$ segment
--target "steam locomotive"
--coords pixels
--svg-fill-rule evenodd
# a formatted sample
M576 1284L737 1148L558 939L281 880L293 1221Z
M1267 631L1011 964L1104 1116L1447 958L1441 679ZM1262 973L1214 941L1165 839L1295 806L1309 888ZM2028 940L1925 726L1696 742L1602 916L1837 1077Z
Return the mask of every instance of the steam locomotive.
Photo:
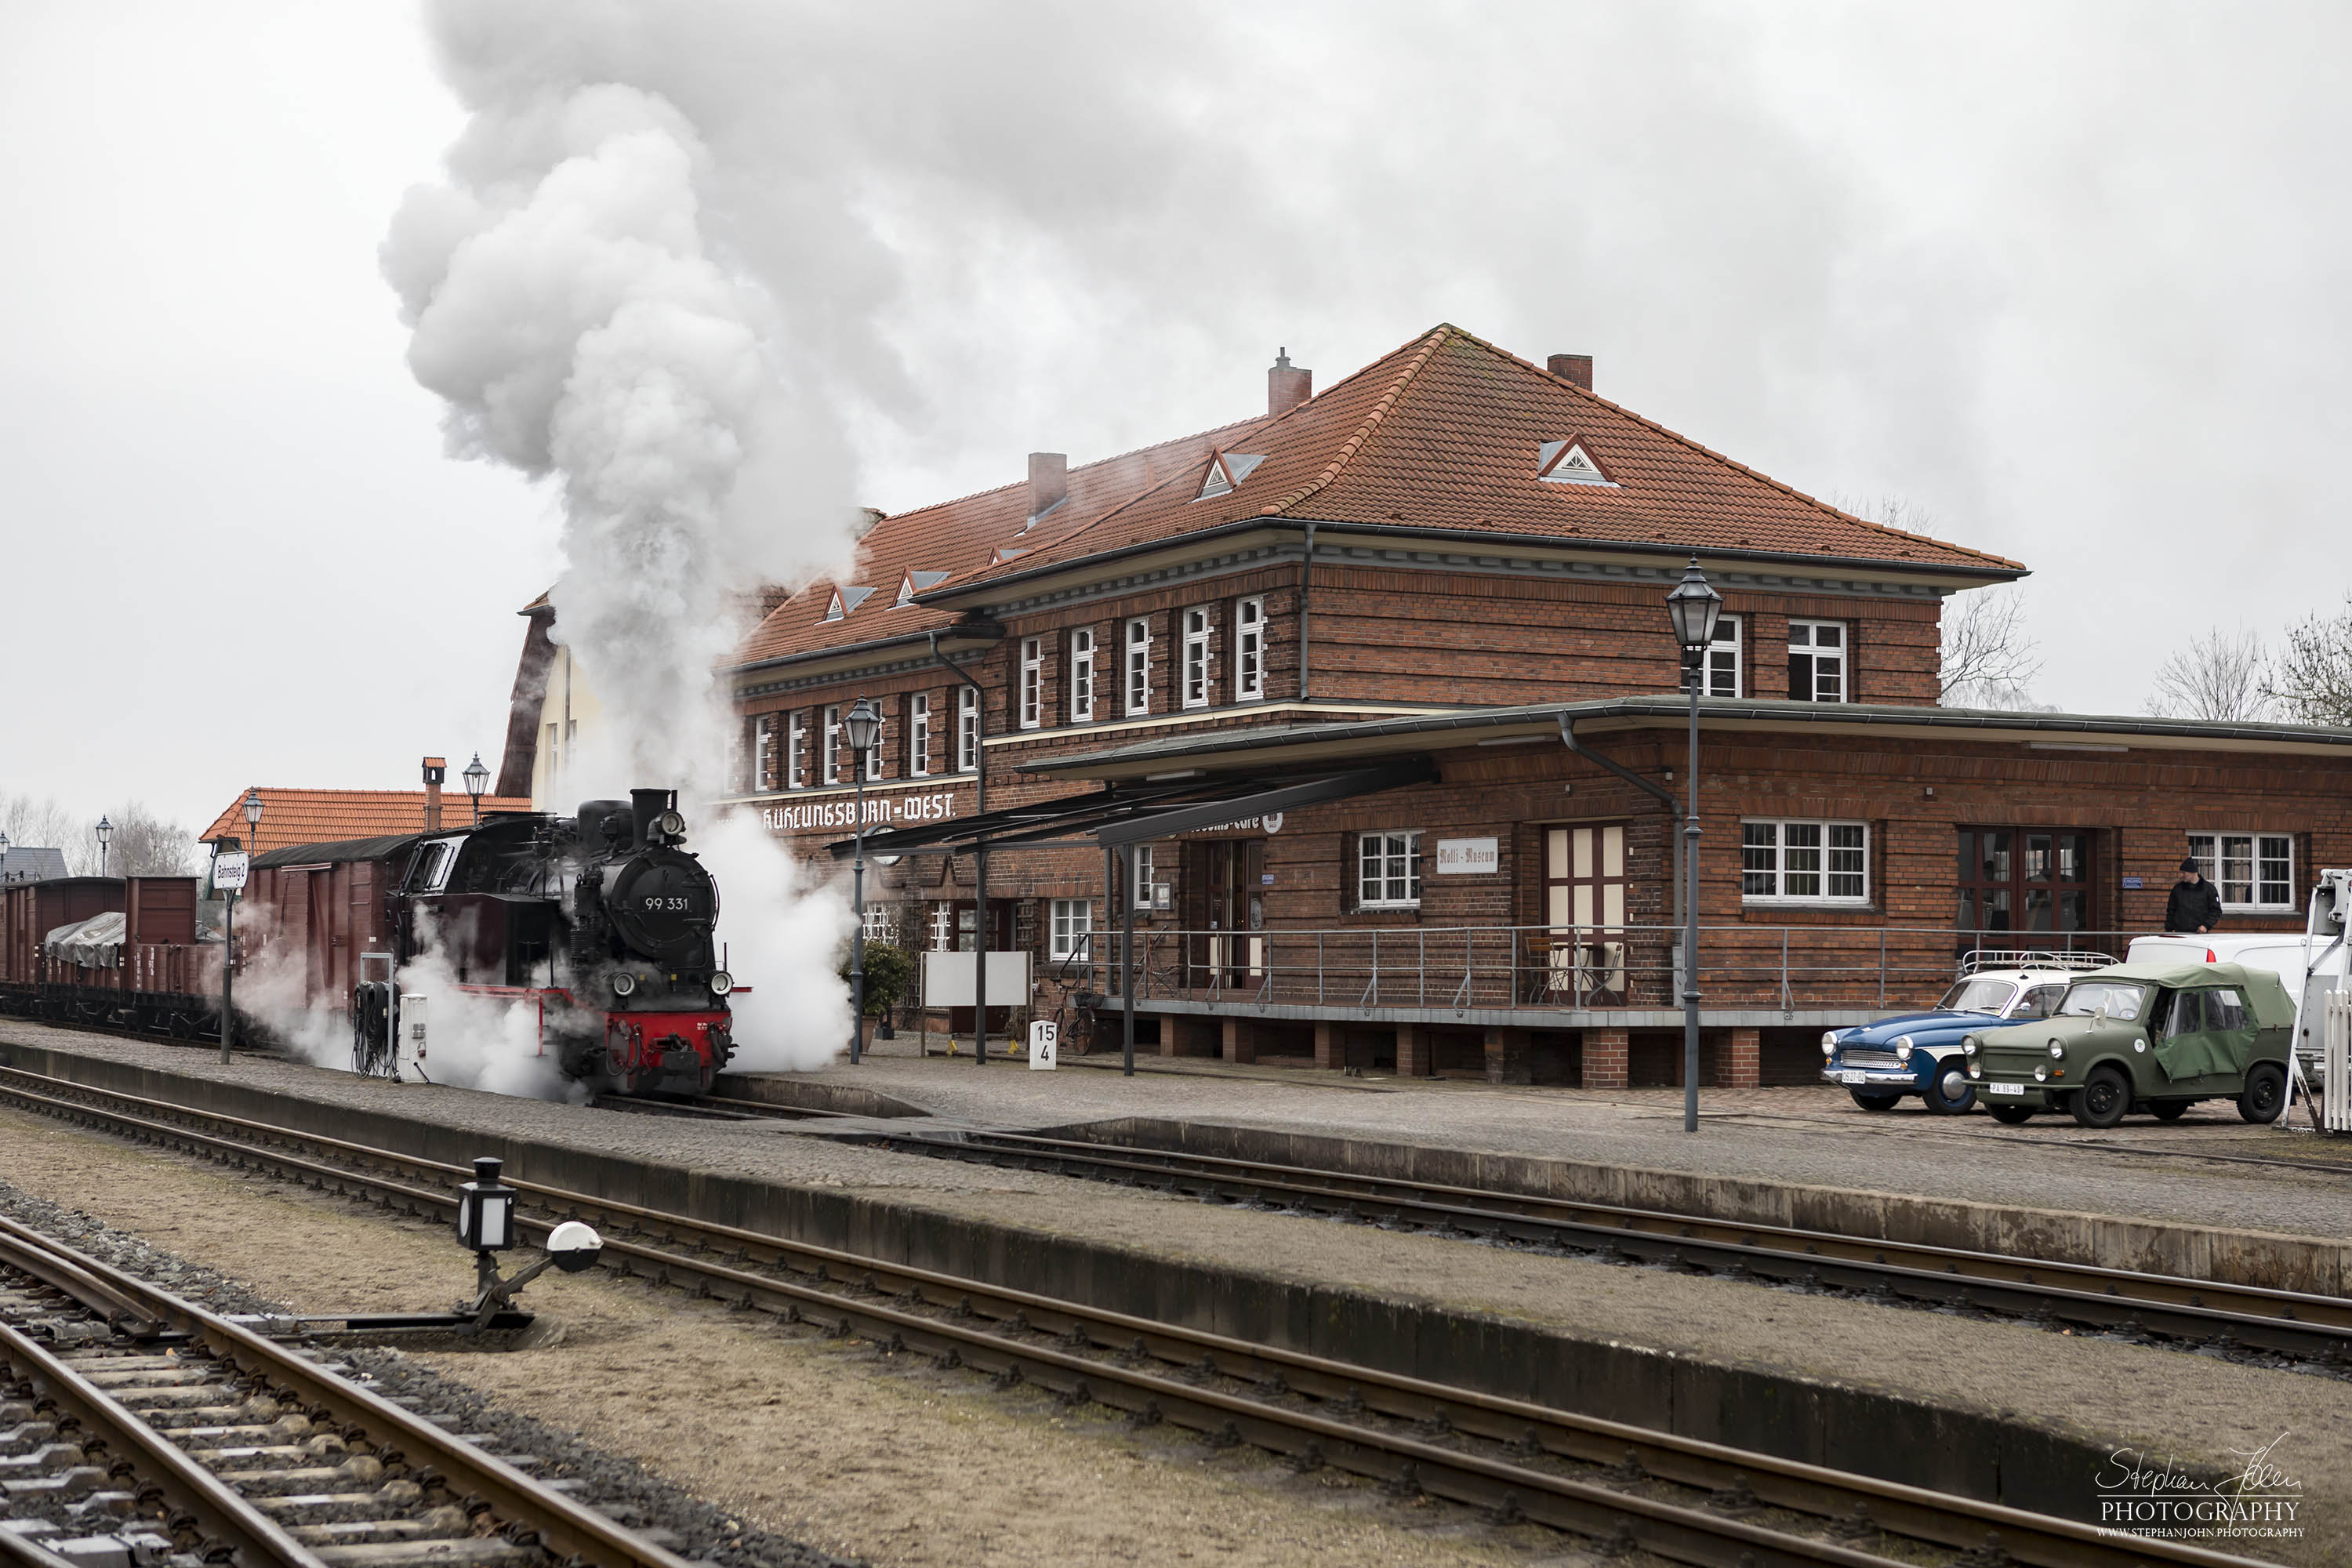
M355 1068L388 1071L399 1044L397 971L423 959L451 971L460 992L536 1006L541 1052L554 1058L562 1074L598 1093L663 1096L705 1094L734 1049L729 994L735 989L714 938L720 900L715 880L690 851L673 790L633 789L630 800L588 800L570 818L542 813L497 816L472 828L400 838L271 851L254 863L272 945L298 937L326 892L324 911L370 912L367 883L385 889L378 946L360 951L349 989ZM330 879L324 889L293 887L296 873ZM347 898L334 898L337 870L345 874ZM350 931L337 942L347 954L352 939L373 933ZM331 958L321 979L335 983Z

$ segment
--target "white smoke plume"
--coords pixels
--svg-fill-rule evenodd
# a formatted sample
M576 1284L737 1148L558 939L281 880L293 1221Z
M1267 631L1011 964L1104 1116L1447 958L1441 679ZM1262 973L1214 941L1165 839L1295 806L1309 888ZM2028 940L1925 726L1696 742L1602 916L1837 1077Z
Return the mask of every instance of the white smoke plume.
M446 431L453 454L503 463L560 484L566 570L553 591L556 637L571 647L603 710L565 773L583 796L621 795L630 787L678 786L726 901L719 931L745 984L740 1067L810 1067L826 1060L847 1030L848 1001L833 960L849 917L835 891L804 886L786 855L753 825L723 825L700 805L727 788L734 721L715 673L747 628L734 607L760 584L796 584L849 559L847 447L829 403L803 369L768 291L710 232L705 203L712 160L693 123L661 96L619 81L551 82L520 73L470 73L472 118L448 158L446 183L412 190L394 221L382 259L414 332L408 359L419 382L446 400ZM440 30L447 48L463 47L465 16L445 9Z

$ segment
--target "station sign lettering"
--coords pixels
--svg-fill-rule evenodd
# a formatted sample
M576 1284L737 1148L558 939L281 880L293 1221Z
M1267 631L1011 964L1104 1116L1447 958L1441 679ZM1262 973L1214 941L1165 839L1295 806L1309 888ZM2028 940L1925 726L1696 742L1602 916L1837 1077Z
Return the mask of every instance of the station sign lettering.
M247 852L225 851L215 855L212 868L213 886L216 891L241 889L247 886L250 858Z
M1499 870L1498 839L1491 837L1474 838L1440 838L1437 843L1435 871L1440 875L1488 874Z
M869 795L865 801L865 826L869 828L914 825L948 820L957 816L955 795L950 792ZM785 805L763 805L758 810L763 827L778 832L838 828L855 831L858 826L857 802L854 796Z

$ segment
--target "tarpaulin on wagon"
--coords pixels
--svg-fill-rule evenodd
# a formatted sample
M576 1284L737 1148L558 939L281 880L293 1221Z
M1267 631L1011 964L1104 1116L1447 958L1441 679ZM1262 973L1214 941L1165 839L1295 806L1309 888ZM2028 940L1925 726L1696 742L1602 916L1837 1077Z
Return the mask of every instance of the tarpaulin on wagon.
M50 931L43 942L43 952L48 958L85 967L113 969L119 967L121 949L127 935L127 917L123 911L110 911Z

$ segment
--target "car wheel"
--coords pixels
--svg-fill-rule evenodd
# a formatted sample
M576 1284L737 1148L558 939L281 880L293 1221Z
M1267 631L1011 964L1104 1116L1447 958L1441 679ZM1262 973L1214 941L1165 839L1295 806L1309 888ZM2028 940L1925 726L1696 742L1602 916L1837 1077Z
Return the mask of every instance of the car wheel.
M2250 1123L2265 1123L2274 1121L2279 1114L2285 1089L2284 1070L2274 1063L2262 1063L2252 1069L2246 1079L2244 1089L2237 1102L2242 1119Z
M1994 1105L1989 1107L1990 1113L1998 1122L2008 1125L2019 1125L2027 1121L2034 1113L2034 1108L2018 1105Z
M1890 1110L1896 1105L1903 1097L1901 1093L1866 1092L1857 1089L1849 1091L1854 1102L1860 1107L1867 1110L1883 1111Z
M2151 1112L2158 1121L2171 1122L2179 1120L2193 1102L2185 1100L2158 1101L2151 1107Z
M2117 1125L2131 1107L2131 1090L2123 1074L2110 1064L2094 1068L2081 1089L2073 1096L2072 1112L2078 1124L2087 1128L2105 1129Z
M1955 1115L1965 1113L1974 1107L1976 1100L1975 1089L1967 1079L1957 1057L1937 1065L1922 1095L1930 1110L1939 1114Z

